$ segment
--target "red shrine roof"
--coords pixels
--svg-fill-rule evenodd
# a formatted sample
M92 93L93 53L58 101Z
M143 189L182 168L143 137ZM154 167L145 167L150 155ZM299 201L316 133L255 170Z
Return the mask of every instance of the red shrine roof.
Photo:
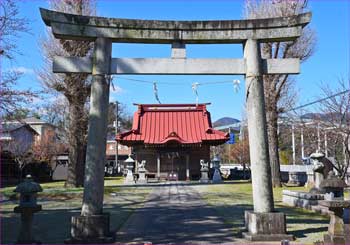
M229 134L213 129L211 123L210 114L206 108L206 104L138 104L138 111L134 113L132 130L117 135L117 141L122 144L129 145L142 144L159 146L167 144L175 144L186 145L201 144L216 145L224 143L229 139Z

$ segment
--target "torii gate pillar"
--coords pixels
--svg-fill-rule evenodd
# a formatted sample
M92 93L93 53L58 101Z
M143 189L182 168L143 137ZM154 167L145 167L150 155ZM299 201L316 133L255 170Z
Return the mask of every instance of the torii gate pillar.
M248 39L244 45L244 55L246 62L246 104L249 140L251 168L252 174L253 195L254 211L245 211L245 222L248 232L243 234L248 240L257 241L264 241L285 240L283 239L293 240L293 235L286 234L285 214L280 212L274 212L273 191L272 192L271 173L268 146L265 106L263 81L262 76L262 61L260 51L260 44L258 40Z
M72 217L71 235L71 239L67 240L68 243L85 243L87 240L90 243L106 243L113 242L114 239L109 230L110 223L108 213L103 213L104 179L104 170L106 159L106 147L107 125L110 82L108 78L111 56L112 42L106 38L96 38L94 46L92 73L92 78L89 115L88 136L84 184L84 190L90 191L84 191L81 215Z

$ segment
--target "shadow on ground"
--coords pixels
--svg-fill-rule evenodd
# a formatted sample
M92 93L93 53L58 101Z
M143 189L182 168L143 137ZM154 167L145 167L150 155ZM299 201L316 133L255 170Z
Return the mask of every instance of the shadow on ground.
M59 203L50 202L47 205L43 204L43 210L34 215L33 231L35 235L35 238L45 244L57 243L62 244L65 239L69 238L70 232L70 223L71 217L80 214L80 208L53 208L49 206L57 207ZM109 212L111 216L110 225L111 231L116 232L129 217L137 206L144 206L144 201L140 201L142 196L145 196L149 193L141 193L139 192L135 193L131 190L124 193L118 193L117 197L109 198L108 202L104 206L104 211ZM11 244L15 243L17 238L20 227L20 214L15 214L11 211L5 211L1 210L1 244ZM61 202L62 206L66 204Z

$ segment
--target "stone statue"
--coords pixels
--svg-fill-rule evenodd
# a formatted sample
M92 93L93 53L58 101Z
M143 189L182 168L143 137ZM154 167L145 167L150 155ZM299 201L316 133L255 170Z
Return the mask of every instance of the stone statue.
M209 171L209 163L204 161L202 158L200 161L201 168L200 171L201 171L201 175L200 182L203 183L208 183L209 181L208 173Z
M208 170L208 166L209 166L208 162L204 162L204 160L202 159L200 160L201 170Z
M327 179L329 172L333 170L333 165L330 160L326 158L324 154L319 152L315 152L317 153L312 153L310 156L311 159L313 159L313 167L315 182L315 186L311 190L311 192L315 192L320 193L324 192L322 189L321 184L324 179Z
M140 171L140 169L145 169L146 161L144 160L142 160L138 167Z
M142 160L140 164L139 162L138 169L138 171L139 177L137 181L137 183L141 183L142 184L147 183L146 174L146 168L145 170L146 161L144 160Z

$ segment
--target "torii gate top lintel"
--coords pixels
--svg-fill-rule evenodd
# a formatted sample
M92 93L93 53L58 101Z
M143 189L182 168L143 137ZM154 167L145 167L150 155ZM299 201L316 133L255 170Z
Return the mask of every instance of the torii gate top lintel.
M209 43L243 43L248 39L255 39L261 42L284 41L290 41L295 39L301 35L302 28L310 22L311 18L311 12L301 14L293 16L262 19L233 20L181 21L153 20L130 19L110 18L90 16L83 16L53 11L41 8L40 11L45 24L52 27L52 32L56 38L65 39L93 40L99 37L111 39L114 42L139 43L172 43L177 42L193 44L194 43L202 44Z

